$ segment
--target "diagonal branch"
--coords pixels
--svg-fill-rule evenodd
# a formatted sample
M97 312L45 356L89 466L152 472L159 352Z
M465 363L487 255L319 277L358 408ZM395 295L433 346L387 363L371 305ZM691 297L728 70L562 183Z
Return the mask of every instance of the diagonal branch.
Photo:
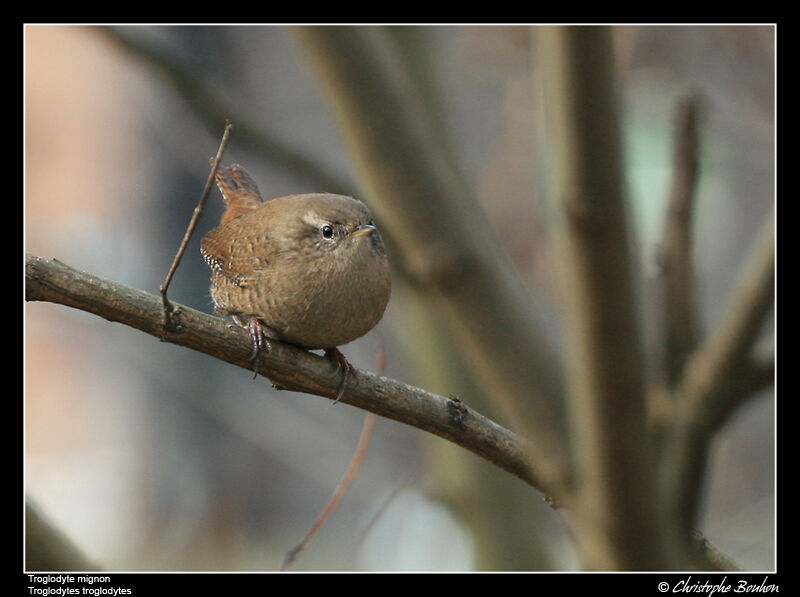
M226 122L223 136L216 155L211 161L212 166L199 202L194 211L186 231L164 281L160 288L160 292L164 309L164 323L166 327L171 327L172 323L171 316L173 308L167 297L167 291L176 270L182 258L193 232L197 225L214 182L217 170L220 166L221 158L229 139L233 126L230 122Z
M771 209L766 216L754 246L737 279L737 283L728 301L720 323L712 334L699 348L688 361L682 382L679 387L678 400L683 400L690 407L701 426L706 426L706 417L715 417L730 409L724 391L728 386L728 381L746 361L773 303L775 274L774 233L774 214Z
M769 210L754 246L738 277L721 319L714 331L689 358L682 378L676 388L674 424L665 452L661 477L664 489L675 505L675 518L687 530L696 520L704 472L713 433L749 395L742 389L762 387L771 378L774 358L767 359L751 356L755 342L773 303L774 293L774 212ZM738 382L742 382L742 387L733 387Z
M252 368L251 356L252 346L248 333L225 320L176 304L173 317L178 326L176 331L167 330L163 324L163 305L157 296L74 269L58 261L26 254L26 300L51 302L79 309L134 328L168 342L199 351L248 370ZM392 379L358 369L341 401L384 417L408 424L439 436L465 448L512 474L545 494L549 493L530 464L527 454L527 441L475 411L455 397L443 397ZM279 388L332 398L336 396L341 376L324 357L273 340L272 349L259 360L259 373L269 378Z

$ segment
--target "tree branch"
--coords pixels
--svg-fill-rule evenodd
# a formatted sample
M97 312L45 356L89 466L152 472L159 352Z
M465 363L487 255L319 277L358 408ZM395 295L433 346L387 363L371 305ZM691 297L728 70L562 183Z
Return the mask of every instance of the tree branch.
M163 305L157 296L74 269L58 261L26 254L26 300L51 302L79 309L142 331L166 342L193 349L248 370L252 369L252 344L247 331L218 318L175 303L172 319L178 324L177 331L167 330L163 324ZM408 424L446 439L480 456L546 494L550 493L531 466L527 453L528 446L525 440L475 411L456 397L443 397L391 379L357 369L341 401L384 417ZM259 360L259 372L282 389L335 398L341 378L339 372L323 357L273 340L272 349Z
M716 432L740 406L760 391L774 384L775 365L774 352L769 354L757 354L747 358L734 372L732 376L726 380L724 388L717 394L718 398L709 405L702 415L702 423L704 428L711 432Z
M211 190L214 184L216 173L220 165L222 155L228 142L233 125L227 121L216 156L211 161L211 168L205 186L198 204L194 209L192 217L163 283L160 288L160 292L164 309L164 325L169 329L172 325L171 314L173 308L167 297L167 292L173 276L182 258L191 237L199 221Z
M441 311L460 341L455 343L483 383L484 392L504 408L504 413L531 438L531 455L537 470L550 487L568 486L570 469L563 415L561 365L537 318L537 309L489 227L474 198L440 150L440 144L418 94L379 31L366 27L297 27L294 32L319 75L343 133L370 206L398 246L397 256L421 293Z
M696 316L694 300L694 277L691 258L692 222L699 163L698 118L699 100L693 96L680 101L676 108L675 131L673 146L673 172L659 256L659 264L662 269L662 277L664 305L663 317L664 359L664 382L671 388L679 377L688 356L696 346Z
M576 462L576 484L580 489L575 507L583 555L594 569L665 569L670 567L656 504L647 433L643 350L634 290L636 260L631 248L622 180L621 146L610 30L606 27L550 27L542 29L543 60L557 161L561 216L559 230L563 250L564 290L568 347L571 434Z
M751 356L753 346L773 303L774 291L774 212L769 210L750 255L743 266L719 323L713 332L688 360L682 377L676 389L673 424L663 456L662 478L669 503L675 504L675 517L685 532L694 524L711 440L716 429L748 395L743 392L744 388L762 387L770 375L774 359L766 360ZM744 381L743 389L731 387L737 380Z
M683 401L693 410L693 416L701 426L706 426L706 417L728 409L724 390L728 387L728 381L747 360L757 337L772 306L774 295L774 214L771 209L766 215L758 236L749 256L737 278L736 286L731 293L719 324L713 333L692 356L687 365L684 377L678 391L678 399Z

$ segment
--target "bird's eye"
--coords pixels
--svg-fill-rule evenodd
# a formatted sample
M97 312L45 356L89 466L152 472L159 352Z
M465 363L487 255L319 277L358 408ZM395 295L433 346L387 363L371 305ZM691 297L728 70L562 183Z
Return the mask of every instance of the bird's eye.
M323 237L326 239L330 239L334 236L334 232L333 228L329 225L324 225L321 229Z

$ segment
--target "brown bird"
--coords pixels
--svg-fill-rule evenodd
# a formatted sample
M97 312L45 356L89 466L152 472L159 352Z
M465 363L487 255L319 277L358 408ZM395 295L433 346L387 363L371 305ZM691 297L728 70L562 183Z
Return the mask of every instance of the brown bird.
M375 327L382 317L391 294L391 281L383 241L368 209L362 202L347 196L325 193L298 194L263 201L256 184L239 165L217 170L216 181L227 207L220 224L206 235L201 244L201 253L212 270L210 294L217 312L248 328L253 342L253 363L256 370L260 353L271 348L269 339L280 340L305 349L324 349L326 356L344 373L335 402L341 398L353 368L337 347L359 338Z

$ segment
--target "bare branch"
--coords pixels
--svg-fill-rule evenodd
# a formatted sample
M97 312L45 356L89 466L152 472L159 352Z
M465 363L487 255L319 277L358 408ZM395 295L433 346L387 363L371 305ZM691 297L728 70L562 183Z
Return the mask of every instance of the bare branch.
M669 503L674 504L676 521L688 532L696 518L703 476L706 469L709 447L714 431L747 396L741 389L763 387L772 361L764 361L750 356L757 336L772 305L774 294L774 214L770 209L754 246L740 273L720 323L711 335L695 352L687 363L684 374L676 390L673 424L664 452L660 478ZM732 389L732 383L744 375L749 375L750 381L742 388Z
M211 161L212 166L199 202L194 211L181 243L160 289L164 311L164 325L170 329L172 325L171 315L173 308L167 297L167 291L176 270L181 260L193 232L198 224L214 182L216 173L221 161L222 156L227 145L233 125L227 121L216 156Z
M718 399L708 405L708 410L703 414L704 427L710 431L716 431L729 419L733 412L757 393L774 384L775 366L774 352L767 355L757 355L747 358L728 380L725 388L717 394Z
M665 558L665 538L660 528L648 447L643 358L634 289L635 258L631 253L622 178L621 152L610 29L606 27L549 27L542 30L543 61L556 149L562 225L559 230L564 251L566 328L568 333L571 433L576 461L576 484L580 489L575 508L583 553L592 569L665 569L671 564Z
M79 309L134 328L166 341L202 352L248 370L252 367L250 338L246 332L222 319L176 304L174 314L180 324L176 331L168 332L164 327L162 305L159 297L73 269L55 260L46 260L30 254L26 256L26 300L51 302ZM471 409L457 398L440 396L390 379L359 370L342 401L397 421L403 422L446 439L476 454L549 496L553 495L532 469L526 451L527 441ZM340 377L325 358L278 342L272 342L273 350L261 358L259 372L283 388L333 398L337 393ZM714 562L700 562L704 566L714 567Z
M724 407L726 400L722 392L735 372L746 360L773 304L774 292L774 214L771 209L766 216L755 244L739 275L719 324L711 335L692 356L687 365L685 375L679 388L678 399L686 402L699 425L705 426L704 418L712 412Z
M322 511L300 543L285 554L280 570L286 570L303 550L307 547L322 528L338 506L350 485L355 478L364 461L376 421L376 414L367 412L363 423L358 445L343 475ZM386 357L385 346L382 341L377 355L375 372L380 375L385 375Z
M659 264L662 269L662 278L664 306L663 319L664 354L664 376L667 387L672 387L682 371L686 359L696 344L696 319L691 251L692 243L692 221L698 172L698 118L699 100L694 97L688 97L679 102L676 109L672 183L670 188L659 256Z
M310 543L338 506L361 466L365 456L376 420L375 414L368 412L363 423L362 430L356 450L345 472L336 487L331 497L322 511L300 543L285 554L281 565L280 570L287 570L294 560Z
M163 325L162 303L157 296L76 270L60 262L28 254L26 258L26 300L51 302L73 307L134 328L171 343L193 349L251 371L252 344L247 332L223 319L177 304L173 316L179 325L176 331L167 330ZM473 410L457 398L440 396L370 372L357 370L341 401L385 417L402 422L437 435L469 450L521 479L544 493L549 494L537 473L533 471L527 454L528 444L524 439ZM270 378L279 388L332 398L336 396L341 379L340 373L323 357L273 340L272 349L259 360L259 373Z

